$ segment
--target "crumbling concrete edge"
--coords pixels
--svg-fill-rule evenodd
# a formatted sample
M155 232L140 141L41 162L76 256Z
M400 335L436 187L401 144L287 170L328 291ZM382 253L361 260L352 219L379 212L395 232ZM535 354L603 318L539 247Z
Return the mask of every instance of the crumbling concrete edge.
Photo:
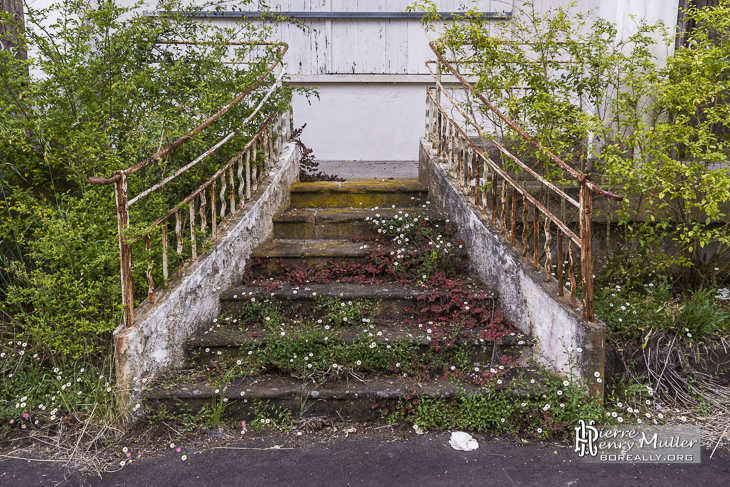
M429 142L422 138L419 153L419 181L429 188L430 207L448 215L458 226L458 237L464 240L469 251L470 261L470 273L494 291L507 319L522 332L530 334L537 343L537 360L563 377L577 377L583 380L594 397L602 398L605 360L605 325L596 319L592 324L583 320L579 309L574 311L567 297L569 293L568 288L562 298L557 295L558 287L555 278L546 283L545 272L536 272L522 257L520 252L512 246L469 200L453 179Z
M280 159L275 163L248 202L233 221L229 222L209 251L185 269L184 275L169 282L166 288L157 291L154 306L149 306L145 300L137 309L135 324L130 327L119 326L114 332L115 359L118 399L125 410L137 399L150 377L183 363L185 341L201 327L218 316L221 304L219 298L220 293L241 282L247 261L253 249L273 234L273 217L289 207L291 186L299 177L299 152L294 143L285 145Z

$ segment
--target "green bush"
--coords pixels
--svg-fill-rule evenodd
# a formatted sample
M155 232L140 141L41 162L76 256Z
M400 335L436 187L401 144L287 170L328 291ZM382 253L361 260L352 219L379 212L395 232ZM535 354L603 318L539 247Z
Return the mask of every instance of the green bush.
M226 40L265 41L267 30L245 22L235 29L222 29L183 15L195 9L173 0L161 4L162 9L182 13L154 17L105 1L93 6L75 0L43 10L28 9L23 39L30 53L26 62L15 58L12 50L0 51L0 81L5 88L0 95L0 251L2 261L0 294L6 314L15 324L14 332L33 338L48 352L75 357L105 350L112 330L120 321L120 295L116 213L112 187L90 185L89 176L110 177L116 170L129 167L180 137L224 106L265 70L278 54L275 47L226 46ZM136 228L154 221L207 178L246 141L262 118L288 104L290 90L282 87L269 100L261 113L215 154L134 207L130 217ZM128 180L131 196L175 171L238 126L254 109L249 98L170 155L145 167ZM146 265L142 249L135 249L135 265ZM146 282L136 281L138 297L145 296ZM166 41L178 39L192 42L184 45Z
M141 14L141 3L131 9L117 6L114 1L86 2L73 0L39 10L26 5L25 28L19 26L28 59L12 49L0 50L0 289L2 356L0 363L0 419L27 410L19 404L48 407L53 396L55 416L85 412L81 404L94 404L89 397L112 401L111 369L97 373L110 359L111 333L121 320L121 298L116 215L113 186L91 186L89 176L109 177L159 151L213 115L261 76L278 56L279 46L227 45L228 41L266 42L270 29L243 22L232 28L221 28L186 14L218 8L214 5L185 6L178 0L164 0L158 8L172 13L164 15ZM248 125L241 126L263 95L255 92L210 126L170 154L150 163L129 179L129 194L133 196L182 167L230 132L240 129L228 144L177 179L131 208L132 233L163 215L240 150L271 112L288 108L292 90L280 86ZM57 381L81 368L108 377L73 396ZM135 275L146 266L144 250L137 245L133 262ZM135 280L135 297L146 298L146 282ZM0 23L13 24L11 16L0 12ZM263 81L267 87L274 81L271 73ZM67 407L57 406L62 397L68 399Z
M730 0L721 0L716 7L686 9L686 19L696 24L688 33L688 45L679 48L663 64L651 52L667 49L675 37L664 35L663 25L638 22L634 34L622 38L613 24L585 13L571 15L566 7L538 11L530 1L515 10L511 21L493 23L467 11L459 21L448 24L439 39L443 54L461 61L459 68L477 78L476 89L545 146L575 168L588 172L592 165L614 189L627 197L615 208L619 227L611 233L620 239L626 262L641 268L652 268L663 274L683 272L686 286L696 288L717 274L721 262L727 262L730 245L730 220L727 216L727 203L730 198L730 173L727 168L730 151L730 79L727 60L730 55ZM554 181L567 181L563 173L545 154L531 146L473 96L461 97L458 102L483 130L483 139L496 138ZM438 19L435 2L420 0L411 8L433 12L426 22L429 27ZM503 163L509 167L510 161L503 156Z
M642 288L623 287L619 285L601 286L596 289L596 315L607 323L610 338L618 341L646 336L651 331L667 331L689 342L702 342L713 337L726 335L730 330L730 312L718 303L718 290L703 287L676 297L672 296L672 287L667 279L661 281L648 283Z

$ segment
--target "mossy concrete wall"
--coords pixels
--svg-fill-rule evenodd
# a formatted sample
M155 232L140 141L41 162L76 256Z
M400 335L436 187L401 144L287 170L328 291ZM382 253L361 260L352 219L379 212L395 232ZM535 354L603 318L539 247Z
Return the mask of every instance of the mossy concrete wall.
M602 397L604 383L596 381L596 371L603 379L605 358L604 339L605 325L599 321L588 323L582 319L580 309L574 311L567 297L570 293L566 288L564 297L559 297L556 279L546 282L544 272L538 273L523 259L520 251L511 245L469 200L451 177L429 143L422 139L420 146L419 161L419 181L428 187L431 207L448 215L458 226L458 237L464 240L469 250L470 272L496 293L499 305L503 310L506 318L524 333L529 333L537 341L538 359L554 371L566 376L572 373L584 379L594 395Z
M184 275L173 280L163 289L157 290L154 306L144 301L136 311L134 325L130 327L119 326L114 333L115 357L117 381L122 402L132 400L144 387L143 379L183 363L185 341L202 326L219 315L221 303L219 297L220 293L240 283L244 273L246 263L254 248L271 236L273 229L273 217L289 207L291 186L299 179L299 152L294 144L288 144L282 152L280 160L275 163L251 198L217 238L209 251L185 269Z

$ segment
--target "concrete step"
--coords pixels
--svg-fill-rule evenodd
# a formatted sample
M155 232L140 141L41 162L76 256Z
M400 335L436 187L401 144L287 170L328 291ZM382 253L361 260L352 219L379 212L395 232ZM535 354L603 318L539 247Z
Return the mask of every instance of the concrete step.
M416 180L410 179L381 180L373 179L362 179L343 182L327 182L295 183L291 189L291 208L385 208L401 208L425 205L427 201L427 189Z
M367 244L353 242L341 239L277 239L266 242L251 253L253 258L267 259L263 268L259 268L256 272L267 277L284 275L286 268L303 265L311 269L323 269L334 263L339 264L360 259L367 255Z
M425 354L429 348L437 343L448 343L448 347L455 353L457 349L473 363L518 363L525 364L531 352L532 340L516 332L502 335L496 340L489 338L488 328L480 327L448 330L448 333L442 333L426 323L421 328L414 324L409 326L401 322L384 323L376 319L368 324L355 323L350 326L331 327L327 330L322 326L318 326L316 330L289 326L268 327L256 326L237 327L228 323L223 326L214 326L197 334L186 341L186 346L191 362L199 367L209 367L219 362L231 362L246 358L248 351L277 342L281 340L281 331L285 332L288 340L294 341L298 339L305 340L319 347L329 348L334 344L353 344L359 341L367 344L376 339L381 346L406 342L413 344L416 353Z
M271 287L249 286L239 286L222 292L220 296L222 315L233 315L242 313L249 307L252 299L267 299L273 303L285 306L300 306L306 309L314 305L318 298L333 298L345 301L367 300L372 301L374 305L373 312L391 317L408 316L413 314L417 310L419 296L426 296L430 291L426 289L419 289L401 284L391 283L377 285L353 283L338 283L297 285L285 282L273 282Z
M429 379L407 377L391 373L358 374L358 380L348 374L343 373L328 380L322 384L318 384L273 372L251 377L236 378L226 385L214 384L209 381L186 382L184 372L178 372L178 384L152 388L144 394L145 409L148 413L163 406L168 412L195 413L206 407L210 407L213 400L227 399L222 417L229 421L252 420L261 415L260 404L263 400L269 412L288 410L294 418L305 417L321 417L354 420L371 420L380 419L382 409L391 407L404 396L417 394L421 397L438 397L448 401L467 395L485 393L485 389L451 378L437 377ZM516 400L536 396L538 388L529 389L514 379L519 376L534 377L537 384L541 377L533 368L506 368L499 372L502 382L498 389Z
M380 214L380 218L391 219L399 215L417 215L435 221L441 221L445 218L436 212L420 208L383 208L376 210L369 208L292 208L274 218L274 239L348 239L355 235L377 235L377 226L365 219Z

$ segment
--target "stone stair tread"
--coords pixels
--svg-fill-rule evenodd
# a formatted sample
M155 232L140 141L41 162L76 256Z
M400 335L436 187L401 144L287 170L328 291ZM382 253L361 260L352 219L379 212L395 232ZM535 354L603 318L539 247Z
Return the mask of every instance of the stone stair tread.
M297 300L310 299L318 296L331 297L348 300L357 299L383 299L414 300L421 296L429 294L430 290L426 289L414 289L413 287L397 283L377 284L343 283L332 283L322 284L312 283L304 285L278 282L276 288L270 290L259 286L237 286L221 293L220 299L230 301L244 301L259 296L275 297L280 299Z
M375 213L379 213L383 218L389 219L397 215L401 212L426 216L432 219L438 218L440 215L436 211L415 207L380 208L376 210L369 208L291 208L282 213L274 218L274 223L307 223L328 222L337 223L341 222L360 221L369 216L374 216Z
M257 343L265 343L268 336L278 334L280 330L274 330L256 326L243 328L226 325L199 333L187 340L186 344L191 347L233 347L250 342ZM409 327L399 323L381 326L382 323L375 323L376 327L372 331L374 335L379 331L383 334L377 338L391 342L398 342L406 339L415 341L420 345L428 345L430 341L426 326L419 328L415 326ZM352 327L341 327L331 331L338 334L338 339L344 341L352 341L361 336L363 325L354 323ZM531 343L529 339L516 334L512 336L507 335L501 336L499 346L522 346L529 347ZM465 342L477 339L480 333L484 331L486 327L477 327L465 330L468 334L461 334L458 340ZM289 335L297 331L288 330ZM494 341L485 340L486 344Z
M361 257L366 255L367 249L363 248L363 244L340 239L313 239L309 240L295 239L273 239L260 246L251 253L253 257L263 258L267 257L274 258L322 257Z
M310 398L320 401L333 400L351 400L368 401L366 407L370 407L370 400L396 400L415 389L422 395L452 398L475 393L485 390L480 387L450 378L438 377L426 380L387 373L365 373L360 380L348 375L338 379L332 379L319 386L308 386L304 393L301 379L274 373L268 373L260 376L245 378L236 384L225 389L224 396L231 400L239 400L254 397L265 400L287 399L297 399L308 392ZM214 391L222 386L212 385L208 382L181 383L171 387L152 388L146 392L145 398L161 400L168 399L209 399L216 395ZM512 375L518 370L524 370L528 375L535 372L528 368L512 368ZM514 391L524 396L524 391Z
M390 179L386 180L376 179L351 179L343 182L324 181L316 182L299 182L292 185L291 190L292 193L329 192L336 193L381 193L428 192L427 187L420 183L415 179Z

